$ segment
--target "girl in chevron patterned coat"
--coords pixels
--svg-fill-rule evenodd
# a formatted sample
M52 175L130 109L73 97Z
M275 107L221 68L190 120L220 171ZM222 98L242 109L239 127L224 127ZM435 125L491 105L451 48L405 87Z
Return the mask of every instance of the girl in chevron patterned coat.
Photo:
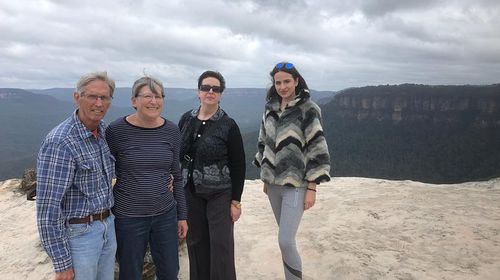
M264 191L268 197L279 228L278 240L282 256L285 276L286 280L297 279L302 279L302 262L296 246L295 237L304 211L315 205L317 184L330 180L330 158L321 123L321 115L320 108L311 100L308 87L304 79L292 63L280 62L274 67L270 73L272 84L267 93L265 110L261 124L257 146L258 150L253 164L261 169L261 178L264 183Z

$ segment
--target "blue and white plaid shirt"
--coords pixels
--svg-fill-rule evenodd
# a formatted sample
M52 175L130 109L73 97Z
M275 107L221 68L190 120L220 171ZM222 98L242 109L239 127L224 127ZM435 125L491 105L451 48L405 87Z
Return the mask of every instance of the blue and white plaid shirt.
M52 261L56 272L61 272L72 267L71 253L69 249L66 225L67 221L72 218L79 218L102 212L113 207L112 180L114 173L114 159L110 152L104 136L104 126L103 122L99 125L97 138L82 124L75 110L73 115L57 126L48 134L42 143L37 162L37 224L42 243Z

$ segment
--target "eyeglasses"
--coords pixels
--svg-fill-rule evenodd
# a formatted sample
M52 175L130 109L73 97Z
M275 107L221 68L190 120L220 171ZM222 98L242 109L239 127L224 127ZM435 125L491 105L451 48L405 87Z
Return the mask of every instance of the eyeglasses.
M111 102L113 98L112 96L105 96L92 94L88 94L82 93L81 96L82 96L88 100L92 102L96 102L99 98L103 103L111 103Z
M284 67L287 69L291 69L295 66L291 63L278 63L276 66L277 69L282 69Z
M220 93L222 92L222 88L219 86L202 85L199 88L199 90L205 92L209 92L211 90L215 93Z
M162 95L139 95L141 94L137 95L137 96L142 98L146 101L149 102L153 100L153 99L162 101L164 98L164 96Z

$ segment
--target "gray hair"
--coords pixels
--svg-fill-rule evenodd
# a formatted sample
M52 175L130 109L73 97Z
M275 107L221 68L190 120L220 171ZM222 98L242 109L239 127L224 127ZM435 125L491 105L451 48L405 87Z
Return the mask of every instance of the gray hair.
M85 86L94 81L99 80L103 81L109 86L110 90L110 95L113 96L114 91L115 87L115 83L113 79L110 78L107 74L107 72L93 72L85 74L78 80L76 90L81 95L84 91Z
M150 77L144 76L135 81L133 85L132 91L132 95L133 97L137 97L141 88L145 86L149 86L148 87L153 93L157 95L161 95L163 97L165 96L164 92L164 88L162 82L157 79ZM160 88L160 92L157 92L156 86Z

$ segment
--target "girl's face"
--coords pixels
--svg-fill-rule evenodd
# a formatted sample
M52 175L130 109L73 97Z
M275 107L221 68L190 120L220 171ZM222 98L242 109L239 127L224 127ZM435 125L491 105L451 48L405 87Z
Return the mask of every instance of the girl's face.
M298 78L294 79L292 75L286 72L280 71L278 71L274 76L274 85L278 94L282 99L282 100L287 102L292 100L294 99L296 95L295 91L296 87L298 84Z

